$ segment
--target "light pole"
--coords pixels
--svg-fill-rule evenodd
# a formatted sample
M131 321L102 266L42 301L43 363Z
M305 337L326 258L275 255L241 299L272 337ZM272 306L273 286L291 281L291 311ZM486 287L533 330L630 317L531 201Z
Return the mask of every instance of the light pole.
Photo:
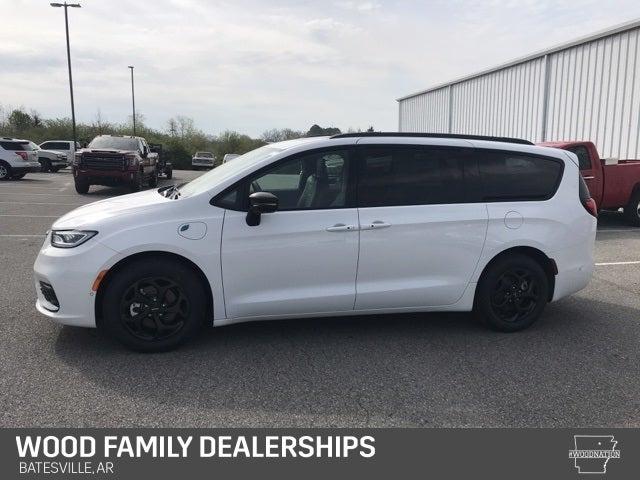
M133 136L136 136L136 122L135 103L134 82L134 78L133 74L134 66L129 65L128 68L130 69L131 73L131 87L132 93L133 121Z
M75 8L79 8L82 6L79 4L68 4L65 0L65 3L49 3L53 7L64 7L65 17L66 41L67 53L68 67L69 81L71 105L72 122L73 136L74 146L77 141L75 116L74 101L72 75L70 53L69 33L68 18L68 13L67 11L69 7Z

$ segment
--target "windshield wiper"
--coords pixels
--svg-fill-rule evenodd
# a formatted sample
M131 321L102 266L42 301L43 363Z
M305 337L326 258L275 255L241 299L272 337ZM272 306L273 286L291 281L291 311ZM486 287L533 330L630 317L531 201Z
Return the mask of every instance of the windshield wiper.
M179 185L171 185L158 189L158 192L166 198L175 199L179 198L180 194L179 188L185 184L183 183Z

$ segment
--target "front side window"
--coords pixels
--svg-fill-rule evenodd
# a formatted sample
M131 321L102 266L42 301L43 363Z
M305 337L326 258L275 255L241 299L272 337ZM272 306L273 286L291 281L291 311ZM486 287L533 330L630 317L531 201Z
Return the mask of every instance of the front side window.
M459 203L464 203L463 166L464 150L455 148L408 146L383 146L379 147L367 147L363 149L358 168L358 206L369 207Z
M554 195L562 175L563 165L561 161L555 159L532 156L515 152L483 151L478 151L478 167L483 193L482 201L513 201L542 200L550 198Z
M350 183L349 164L349 152L344 150L325 150L293 157L278 163L274 166L254 175L223 195L215 204L224 208L245 209L248 196L256 192L269 192L278 197L279 210L297 210L342 208L348 206L350 202L349 187Z
M586 170L591 169L591 162L588 150L585 146L576 146L568 149L568 151L572 152L578 157L579 163L579 170Z

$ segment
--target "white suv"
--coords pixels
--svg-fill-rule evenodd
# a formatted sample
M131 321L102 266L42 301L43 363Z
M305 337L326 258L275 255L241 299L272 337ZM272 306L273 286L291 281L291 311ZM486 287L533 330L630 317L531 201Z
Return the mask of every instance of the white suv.
M80 207L55 222L34 264L38 310L59 323L103 328L132 349L151 351L170 349L194 334L204 324L222 325L260 319L435 311L476 311L493 328L504 331L522 330L539 318L546 304L586 287L592 275L597 210L580 175L576 155L563 150L533 146L528 141L446 135L376 133L299 139L264 146L221 166L187 184L123 196Z
M19 179L23 178L28 172L38 172L42 169L38 160L36 152L28 140L18 139L7 137L0 137L0 180Z

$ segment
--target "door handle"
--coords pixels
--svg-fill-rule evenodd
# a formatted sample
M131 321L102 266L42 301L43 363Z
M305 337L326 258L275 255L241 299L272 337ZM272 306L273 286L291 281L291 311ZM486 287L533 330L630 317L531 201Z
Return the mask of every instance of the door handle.
M591 180L595 178L594 176L584 176L583 178L586 180Z
M335 232L352 231L357 230L355 226L353 225L348 225L340 223L326 228L326 231L331 232Z
M389 223L378 220L376 220L365 226L361 227L363 230L378 229L387 228L391 226L391 224Z

